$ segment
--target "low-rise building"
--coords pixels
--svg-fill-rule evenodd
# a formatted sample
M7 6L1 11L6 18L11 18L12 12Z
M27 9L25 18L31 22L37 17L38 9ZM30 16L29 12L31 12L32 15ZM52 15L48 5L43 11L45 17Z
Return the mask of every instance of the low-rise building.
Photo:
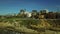
M41 14L45 14L49 12L46 8L45 10L40 10L40 12Z

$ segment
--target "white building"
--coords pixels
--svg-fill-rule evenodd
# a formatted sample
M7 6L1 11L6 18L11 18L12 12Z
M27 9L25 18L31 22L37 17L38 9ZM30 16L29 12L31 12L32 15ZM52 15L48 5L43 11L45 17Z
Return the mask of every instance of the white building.
M30 12L26 12L24 13L28 16L26 17L31 17L31 13Z

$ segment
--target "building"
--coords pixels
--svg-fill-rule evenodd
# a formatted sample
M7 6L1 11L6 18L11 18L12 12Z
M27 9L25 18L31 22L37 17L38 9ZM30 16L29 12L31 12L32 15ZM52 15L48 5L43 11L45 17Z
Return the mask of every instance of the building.
M45 14L49 12L46 8L45 10L40 10L40 12L41 14Z
M39 19L40 19L43 18L41 19L46 18L46 13L47 15L48 11L47 9L43 10L40 10L39 15Z
M25 12L25 13L27 17L31 17L31 13L29 12Z
M31 15L33 16L30 17L35 18L37 15L37 10L32 10L31 14L32 13Z

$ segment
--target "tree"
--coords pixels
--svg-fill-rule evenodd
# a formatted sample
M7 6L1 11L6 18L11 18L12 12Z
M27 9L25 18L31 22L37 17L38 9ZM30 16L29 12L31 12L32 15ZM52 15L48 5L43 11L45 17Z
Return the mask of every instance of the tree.
M25 9L21 9L19 14L17 15L20 17L26 17L25 11L27 10Z

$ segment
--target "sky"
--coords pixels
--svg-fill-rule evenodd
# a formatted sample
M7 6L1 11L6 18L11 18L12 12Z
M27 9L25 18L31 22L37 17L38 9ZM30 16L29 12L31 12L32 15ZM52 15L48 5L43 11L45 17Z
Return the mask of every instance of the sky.
M58 7L59 9L60 7L60 0L0 0L0 15L10 14L14 14L14 13L18 14L19 13L21 9L25 9L30 12L33 10L38 10L39 11L43 9L48 9L50 11L56 11Z

